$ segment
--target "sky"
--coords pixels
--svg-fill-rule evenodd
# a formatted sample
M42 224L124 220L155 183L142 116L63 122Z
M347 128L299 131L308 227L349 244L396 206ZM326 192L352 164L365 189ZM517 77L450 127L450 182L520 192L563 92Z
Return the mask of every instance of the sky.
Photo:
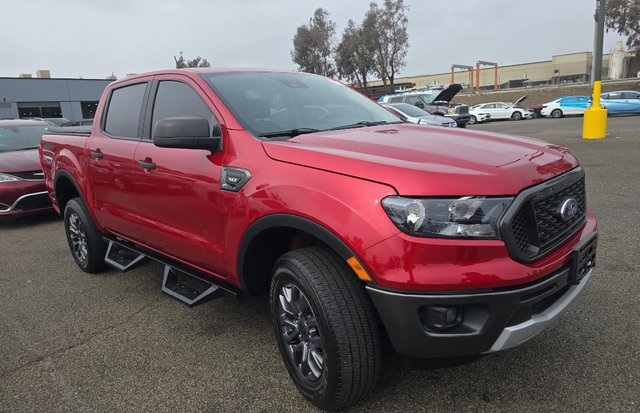
M128 74L175 67L174 57L182 51L187 60L201 55L215 67L254 67L298 69L291 59L292 40L298 26L307 24L317 7L323 7L337 25L336 40L340 40L349 18L360 24L372 0L107 0L0 0L0 77L12 77L45 69L55 78L101 79L112 74L120 78ZM405 0L409 6L408 25L410 48L400 77L448 72L452 64L475 65L476 60L491 61L504 65L550 60L553 55L593 50L595 0L438 0ZM609 52L622 37L612 32L605 33L604 52Z

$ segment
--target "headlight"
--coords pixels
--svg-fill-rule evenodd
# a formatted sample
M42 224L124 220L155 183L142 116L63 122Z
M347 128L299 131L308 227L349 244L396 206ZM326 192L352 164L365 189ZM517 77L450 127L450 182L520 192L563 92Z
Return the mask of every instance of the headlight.
M451 108L448 110L448 114L455 114L456 112L456 108Z
M7 182L20 181L20 179L12 175L1 173L0 174L0 183L5 182Z
M403 231L414 235L430 237L498 238L498 222L511 202L512 198L467 197L439 199L419 199L391 196L382 200L382 205L391 220Z

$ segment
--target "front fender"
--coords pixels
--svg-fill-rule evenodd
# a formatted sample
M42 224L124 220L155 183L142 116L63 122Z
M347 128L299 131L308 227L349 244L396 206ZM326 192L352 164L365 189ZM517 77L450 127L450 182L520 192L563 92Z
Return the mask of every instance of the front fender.
M337 254L345 259L353 255L357 256L366 249L398 233L398 229L387 216L379 202L385 197L396 194L395 190L389 186L352 177L293 165L280 164L278 175L270 185L259 185L248 188L239 194L230 208L226 237L227 251L238 251L235 256L225 255L225 266L231 276L241 277L246 249L250 242L264 230L276 227L291 228L309 233L331 247Z

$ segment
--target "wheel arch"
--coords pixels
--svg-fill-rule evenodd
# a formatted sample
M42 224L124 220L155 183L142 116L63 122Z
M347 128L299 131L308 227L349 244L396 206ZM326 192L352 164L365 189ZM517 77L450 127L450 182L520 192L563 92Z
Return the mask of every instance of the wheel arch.
M57 172L54 178L54 192L57 204L62 214L68 201L79 196L86 204L85 198L79 188L79 187L71 175L66 171L62 170Z
M268 288L273 266L278 257L289 251L311 245L323 245L344 261L356 254L335 234L319 224L306 218L289 214L271 214L257 220L247 229L240 242L237 257L237 275L242 289L252 295L260 295L266 293Z

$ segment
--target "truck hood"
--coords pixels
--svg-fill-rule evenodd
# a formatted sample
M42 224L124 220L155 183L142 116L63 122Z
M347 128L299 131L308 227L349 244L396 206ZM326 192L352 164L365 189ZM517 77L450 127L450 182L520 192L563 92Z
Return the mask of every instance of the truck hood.
M433 102L440 102L438 101L450 102L464 87L460 84L450 84L449 86L444 88L433 100Z
M287 141L264 141L263 146L268 156L275 160L328 171L382 183L394 187L399 194L421 196L514 195L524 188L549 179L578 165L577 161L566 149L543 142L525 138L474 131L444 128L428 128L416 125L398 124L300 135Z
M0 152L0 172L10 173L13 172L24 172L41 170L41 166L39 162L38 151L37 149L26 149L28 150L23 150L7 152Z

